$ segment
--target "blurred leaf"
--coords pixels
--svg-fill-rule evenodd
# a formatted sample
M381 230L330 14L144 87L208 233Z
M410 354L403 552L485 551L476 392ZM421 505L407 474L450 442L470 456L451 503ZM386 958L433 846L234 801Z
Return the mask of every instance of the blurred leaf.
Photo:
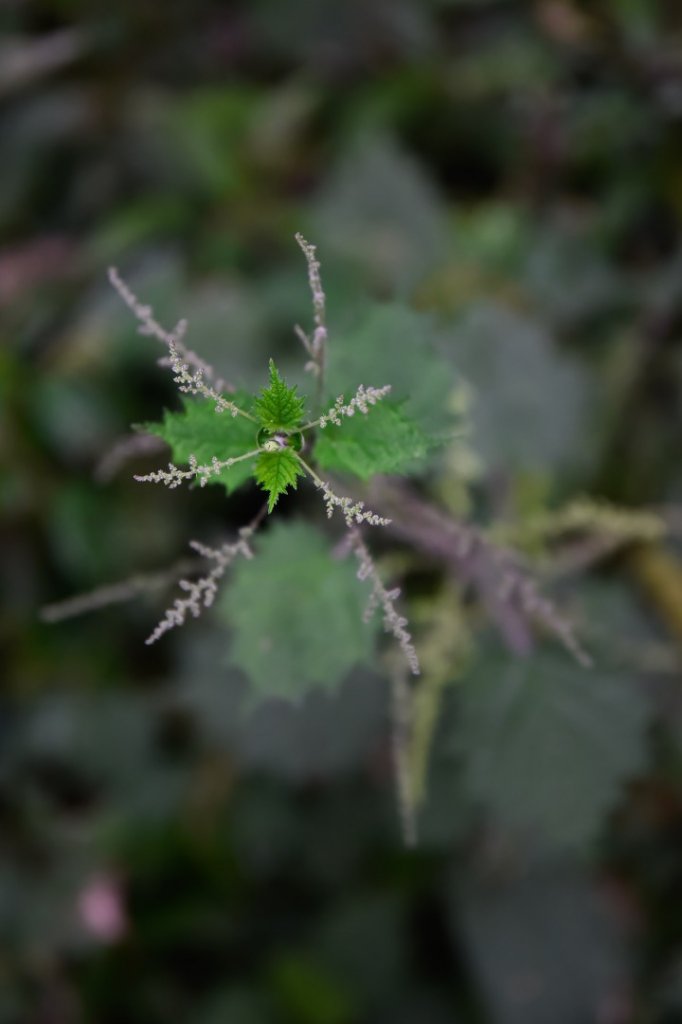
M76 61L92 47L92 41L82 29L64 29L45 33L31 38L16 35L7 35L0 44L0 96L27 87Z
M580 364L557 350L553 341L538 324L498 305L481 304L472 308L462 319L455 322L448 336L452 362L475 390L472 408L473 432L472 443L490 469L527 473L540 472L593 463L598 457L589 415L592 411L588 376Z
M137 511L132 500L128 506L123 502L112 505L110 495L105 489L98 489L79 480L52 493L45 492L47 518L45 527L55 562L82 586L95 585L118 577L137 568L136 555L153 550L155 545L147 538L140 538L138 528L143 524L149 524L149 511L143 502L137 525L130 527L130 515ZM165 530L160 527L159 536L163 536Z
M154 248L138 253L134 264L121 272L124 279L141 300L152 307L159 322L169 330L182 318L189 323L187 340L190 347L213 366L219 376L241 390L255 391L262 382L263 370L271 350L268 316L259 289L235 277L206 280L199 283L189 282L184 260L172 249ZM129 372L131 363L142 363L152 369L155 358L163 355L163 348L153 339L140 337L135 319L106 281L102 270L101 279L86 301L76 328L64 341L64 358L71 368L110 367L112 363ZM159 381L169 380L168 369L156 371ZM298 268L297 278L304 292L305 276ZM291 319L285 325L290 329Z
M84 87L66 86L57 87L53 85L44 91L28 97L8 109L0 121L0 148L12 157L3 163L3 186L0 192L0 226L13 222L19 213L35 199L37 188L45 186L45 158L54 159L60 148L82 136L87 131L92 111L92 98ZM40 217L40 206L34 211L33 216Z
M269 310L261 293L260 282L250 283L233 275L208 281L191 288L183 299L180 315L187 318L189 323L188 344L211 364L221 376L240 390L255 391L262 384L264 368L272 351L272 340L268 322ZM291 320L285 320L286 332L291 331Z
M619 25L630 45L652 45L657 37L657 29L661 18L660 5L652 4L647 0L614 0L609 6L611 15Z
M17 978L16 985L8 978L4 985L4 990L0 995L0 1024L14 1024L18 1021L28 1019L30 1011L29 1002Z
M342 4L329 0L320 0L312 6L304 0L288 0L285 8L276 0L254 0L247 10L251 29L267 52L272 51L279 60L292 60L295 67L305 67L318 73L357 70L376 58L376 47L380 46L404 58L429 54L435 36L428 6L411 0L376 0L370 11L361 0L347 0Z
M651 607L679 645L682 640L682 559L668 546L661 543L640 544L632 553L629 562L630 571L648 600Z
M321 468L353 474L367 480L375 474L408 472L420 460L436 447L443 443L442 439L425 434L403 411L401 407L387 399L370 408L367 415L356 414L351 418L344 418L340 426L329 424L319 434L315 447L315 457Z
M369 757L380 741L386 726L387 695L385 679L362 670L351 672L333 693L315 690L304 695L296 706L279 697L263 701L255 708L249 710L249 695L244 679L235 671L223 666L223 637L208 627L203 634L199 628L182 648L183 665L179 675L176 693L181 704L191 714L203 743L211 749L227 750L243 769L294 783L302 783L314 779L332 779L356 771Z
M350 563L336 561L325 537L314 528L299 522L278 523L255 543L256 558L235 567L224 604L233 633L230 657L232 662L247 673L259 698L276 695L296 702L312 688L335 689L348 671L356 664L370 660L373 644L372 629L362 621L364 595Z
M504 31L481 37L476 48L464 49L451 70L453 88L459 98L465 95L468 100L497 99L519 94L529 96L548 89L558 74L558 63L541 44L533 32L509 28Z
M534 839L549 847L580 847L594 841L627 782L643 768L646 755L646 734L650 716L648 705L628 677L580 668L564 654L541 651L530 657L512 660L507 654L486 651L458 684L460 717L453 742L464 760L464 787L471 797L481 802L497 820L516 829L530 829Z
M518 275L519 266L528 252L532 252L533 240L530 231L529 217L526 212L516 204L502 201L491 201L457 211L455 245L458 261L463 262L473 261L488 271L495 271L514 277Z
M654 996L654 1002L657 1014L660 1014L660 1020L665 1023L674 1024L682 1015L682 962L679 957L668 966L662 982Z
M345 393L361 384L378 387L391 384L391 398L405 401L404 410L425 432L446 429L452 422L448 410L448 401L459 379L455 369L456 357L450 362L440 353L434 318L397 303L372 305L354 325L333 336L328 347L328 386L333 395Z
M249 181L244 157L245 144L258 100L257 92L247 85L195 86L179 93L139 92L137 107L130 111L131 131L135 141L134 152L141 174L155 183L182 189L186 194L213 197L233 194L247 187Z
M145 431L163 439L170 447L175 464L187 465L190 455L194 455L200 464L210 464L213 457L223 460L242 455L256 447L256 426L243 416L233 416L228 412L217 413L212 401L184 399L182 412L166 411L162 422L144 424ZM222 484L229 495L250 478L253 470L252 460L246 460L209 477L209 482ZM229 397L237 406L246 410L251 404L251 398L244 393L235 393Z
M117 420L114 395L97 393L91 382L87 385L77 380L52 374L48 377L38 378L33 382L28 398L31 409L40 429L63 458L69 459L98 456L115 431Z
M317 691L306 694L298 706L293 707L280 699L266 701L238 723L234 746L238 760L246 766L297 782L315 778L331 779L358 769L369 757L379 742L386 726L387 694L385 680L363 671L355 671L345 678L333 694Z
M279 83L279 88L261 94L250 125L249 138L249 150L259 167L265 167L280 177L296 165L300 157L301 148L305 140L305 133L309 131L312 118L318 111L323 94L320 84L295 77L292 81Z
M191 223L191 211L184 201L170 193L166 195L146 196L143 200L133 201L126 205L114 208L102 222L96 226L90 241L89 255L97 264L115 261L130 252L134 253L146 244L158 244L162 237L174 237L187 231Z
M321 963L345 985L352 998L360 1003L362 1016L368 1019L376 1019L378 1011L394 993L397 980L404 986L408 976L408 958L405 907L399 893L369 891L341 900L329 909L328 916L314 937L315 949Z
M153 720L149 703L131 693L119 692L55 694L41 703L28 721L23 746L25 751L40 763L69 765L97 784L112 787L121 792L140 786L153 761ZM120 757L123 748L126 757Z
M207 998L202 1000L192 1015L194 1024L244 1024L276 1024L276 1014L269 1005L267 997L256 988L236 987L215 991Z
M69 336L63 339L63 349L60 353L62 362L70 369L107 369L110 373L113 367L120 367L127 373L134 364L144 363L150 365L163 354L163 349L154 339L140 337L138 323L110 285L103 267L101 275L90 292L83 300L78 319ZM184 261L174 251L153 249L147 251L134 268L123 273L126 282L145 304L151 306L158 321L170 330L180 319L187 316L184 299L186 294Z
M276 784L266 783L236 790L231 810L231 819L233 830L232 846L236 863L243 874L253 880L261 881L276 877L283 863L299 863L302 839L299 820L293 802L284 798L280 788Z
M280 1008L286 1018L299 1024L342 1024L356 1020L355 1008L343 986L332 976L307 956L287 953L277 957L270 970L271 982Z
M615 576L585 580L581 586L577 625L578 631L597 664L610 670L618 670L626 672L656 670L657 665L663 666L670 665L673 653L665 641L664 631L636 592L623 584L623 580Z
M77 900L83 881L92 870L92 864L76 843L67 840L58 845L52 862L39 870L25 859L14 863L9 859L0 866L0 935L5 949L27 957L32 954L53 955L58 951L83 945L83 928L77 913Z
M535 233L526 255L522 278L542 319L555 324L561 329L580 327L598 317L628 305L631 301L631 293L627 283L602 254L597 238L589 236L586 231L575 227L571 221L565 224L558 220Z
M601 1019L605 1007L622 1005L628 998L626 957L616 919L609 915L592 880L573 869L559 869L506 880L455 879L452 896L452 925L458 935L463 935L491 1024L564 1024Z
M416 161L389 137L375 133L364 136L347 149L323 190L312 223L309 236L325 240L325 250L358 267L367 280L395 294L413 288L426 273L447 256L449 241L445 211L435 188Z

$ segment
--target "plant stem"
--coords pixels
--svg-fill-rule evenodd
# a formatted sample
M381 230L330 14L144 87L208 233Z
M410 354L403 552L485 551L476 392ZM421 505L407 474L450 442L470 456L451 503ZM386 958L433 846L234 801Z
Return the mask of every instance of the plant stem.
M313 302L314 320L314 330L311 338L307 338L301 331L302 337L311 356L315 367L316 385L315 408L319 411L322 407L324 396L324 379L325 373L327 332L326 321L326 297L321 283L320 272L320 264L316 257L316 246L307 242L301 234L297 233L295 237L307 261L309 283Z
M229 468L234 464L261 454L261 449L257 448L239 456L226 460L224 464L225 468Z
M260 426L260 421L254 416L244 410L240 409L238 406L234 405L234 407L237 411L238 414L243 416L256 425Z
M311 429L319 425L320 421L320 418L309 422L297 428L297 431L300 432Z
M305 460L301 456L298 452L296 456L305 469L312 479L316 482L319 487L324 487L325 483Z

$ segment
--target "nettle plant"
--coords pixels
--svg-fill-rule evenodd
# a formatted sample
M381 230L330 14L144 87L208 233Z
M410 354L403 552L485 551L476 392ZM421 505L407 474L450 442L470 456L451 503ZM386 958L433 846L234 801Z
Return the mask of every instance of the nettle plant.
M296 489L300 478L307 478L320 493L329 519L338 512L348 530L348 545L359 561L358 577L371 583L370 597L363 618L367 622L381 606L385 629L396 638L410 672L419 675L419 660L404 617L394 606L400 590L385 587L358 529L362 525L386 527L392 520L367 508L363 500L338 494L321 472L341 470L365 480L379 473L396 472L425 456L443 440L426 434L405 414L400 403L387 401L392 386L359 385L349 401L342 394L325 406L326 304L315 247L299 235L295 236L306 258L314 310L314 329L309 336L299 327L295 328L308 357L305 368L315 380L315 406L326 411L307 419L306 398L287 384L270 358L268 384L256 396L228 389L211 368L183 343L187 324L183 320L169 333L155 321L151 308L141 303L113 268L109 280L140 323L140 332L163 341L169 353L161 362L169 366L179 391L186 396L182 412L167 412L162 423L145 424L144 430L164 440L170 446L175 462L134 479L174 488L186 482L221 483L229 494L253 479L266 493L268 501L254 521L241 529L237 540L214 549L194 540L190 544L198 555L214 563L211 572L195 581L179 580L183 595L175 600L146 642L151 645L170 629L182 625L189 613L196 617L214 602L220 579L237 555L252 559L250 537L289 489ZM345 427L354 418L368 421L352 431Z
M173 569L102 589L45 610L52 620L127 598L177 580L181 591L146 641L151 644L213 604L228 568L232 574L224 604L232 632L231 660L250 677L256 700L277 697L297 702L315 687L332 691L354 665L373 659L375 613L380 611L385 633L395 642L383 650L383 666L392 683L394 766L405 840L416 840L416 813L425 796L428 758L443 686L461 672L470 631L463 621L464 594L473 594L494 622L510 652L528 654L533 621L555 636L582 667L591 663L568 622L523 568L523 551L513 551L508 540L457 518L410 486L408 478L438 449L451 444L453 431L428 431L391 392L391 383L354 381L352 398L329 396L326 377L328 346L325 299L315 247L296 235L307 262L313 306L313 328L309 334L296 327L314 389L310 400L288 384L270 359L267 383L256 396L232 388L185 344L186 321L167 332L112 268L109 280L139 322L139 331L160 341L167 351L159 363L168 367L183 398L182 410L166 412L161 422L144 425L144 430L170 446L172 462L135 479L174 488L184 484L221 485L230 494L254 480L266 497L259 514L232 539L214 547L192 540L195 558L190 571ZM362 534L367 526L387 534L418 557L410 562L446 571L434 601L414 600L423 655L421 663L404 608L396 606L401 591L385 582ZM328 516L343 525L341 541L332 550L314 521L296 519L262 529L284 496L306 480L317 490ZM616 545L659 524L625 521L606 509L582 506L579 526L596 527ZM544 529L548 537L562 525L550 518ZM357 481L337 486L335 473Z

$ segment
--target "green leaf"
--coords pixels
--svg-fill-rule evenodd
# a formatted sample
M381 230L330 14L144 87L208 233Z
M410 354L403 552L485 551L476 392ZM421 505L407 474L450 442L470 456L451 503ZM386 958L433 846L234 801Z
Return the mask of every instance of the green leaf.
M457 688L460 699L456 745L463 758L465 788L472 797L486 806L500 822L529 831L548 847L581 847L595 838L608 812L618 800L625 782L641 770L646 755L647 705L639 691L621 674L583 670L563 654L547 651L522 659L493 651L480 658Z
M334 336L334 343L328 346L326 377L329 389L334 396L343 393L356 382L378 387L391 384L391 401L405 401L404 411L426 432L451 429L454 419L451 403L462 383L454 365L457 353L450 362L440 349L436 319L430 314L416 311L401 303L374 303L358 317L354 323Z
M144 424L144 430L163 439L171 448L173 461L177 464L186 464L193 453L201 465L209 463L214 455L221 460L241 455L256 447L256 433L254 424L242 416L233 417L229 412L217 413L212 402L185 399L183 412L165 411L163 422ZM221 483L230 494L251 477L253 466L251 460L245 460L208 479L210 483ZM249 396L239 392L229 397L241 408L248 408Z
M321 689L312 690L296 704L283 703L281 699L259 700L256 708L247 679L235 668L227 669L224 663L224 630L197 631L192 639L186 632L187 647L183 649L183 665L178 675L176 692L183 708L190 714L202 744L226 751L239 769L281 781L300 783L333 778L359 770L375 750L385 729L386 701L385 680L367 670L357 669L345 678L333 692ZM451 807L451 785L448 792L448 807Z
M255 542L255 558L247 563L236 563L224 600L233 634L231 661L248 675L260 697L278 696L296 702L312 689L334 690L353 666L370 659L373 646L373 629L361 620L366 596L350 561L335 559L325 536L312 527L300 522L277 523Z
M539 474L544 472L573 470L578 466L588 466L599 457L600 447L594 441L597 422L596 392L583 365L558 348L552 336L538 322L493 302L473 305L459 320L453 322L447 341L453 362L474 391L471 444L491 470Z
M365 479L379 473L397 473L408 472L418 460L422 459L432 450L443 442L441 438L427 434L410 418L403 412L401 404L384 400L375 406L365 415L357 414L351 418L344 418L340 426L329 425L320 431L315 450L316 462L324 469L348 472Z
M379 125L373 124L349 145L343 147L340 159L328 178L312 211L312 236L325 240L325 252L355 267L373 291L408 294L434 268L442 265L450 250L449 212L425 168Z
M301 424L304 410L304 400L296 395L296 386L289 388L278 372L272 358L269 363L270 379L270 384L268 388L264 389L256 400L256 412L263 427L271 431L293 431Z
M255 465L255 478L262 488L268 492L268 512L271 513L280 495L286 492L290 486L296 489L298 476L304 475L304 471L299 460L289 447L275 452L261 452Z
M482 1004L482 1018L490 1024L565 1024L569 1022L598 1020L600 1006L607 1005L628 975L628 951L617 906L605 899L598 875L587 866L564 859L529 866L522 856L511 866L512 858L505 862L506 871L498 870L493 879L482 877L485 870L453 870L448 909L452 931L464 944ZM527 986L520 995L520 978Z
M317 962L314 954L285 951L276 955L270 969L271 985L276 995L278 1005L286 1018L312 1024L346 1024L358 1016L349 990L337 976Z

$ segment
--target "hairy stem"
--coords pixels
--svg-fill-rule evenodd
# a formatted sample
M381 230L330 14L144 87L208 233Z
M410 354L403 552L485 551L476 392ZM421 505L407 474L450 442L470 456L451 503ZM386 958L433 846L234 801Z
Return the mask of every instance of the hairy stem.
M316 257L316 246L307 242L301 234L297 233L295 237L307 261L309 283L313 301L314 323L314 331L310 337L297 327L297 333L311 358L307 368L311 369L316 379L315 410L321 410L324 397L325 382L327 330L326 323L326 300L320 277L320 264Z
M300 453L296 453L298 460L309 475L317 485L317 486L322 488L326 486L324 482L315 471L302 457Z

